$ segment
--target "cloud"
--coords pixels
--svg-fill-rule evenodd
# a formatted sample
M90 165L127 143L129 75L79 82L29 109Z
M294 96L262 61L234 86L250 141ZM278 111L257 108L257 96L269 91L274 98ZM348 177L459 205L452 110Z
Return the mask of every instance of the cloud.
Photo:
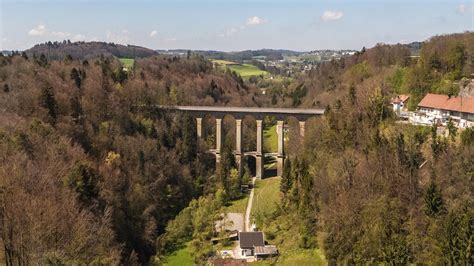
M268 21L264 19L257 16L252 16L254 17L249 17L246 22L246 25L249 26L254 26L264 24Z
M39 24L28 32L29 37L30 36L37 37L45 36L46 37L55 37L60 39L64 39L73 35L74 34L72 34L68 32L56 31L48 29L44 24Z
M460 14L473 13L474 13L474 5L464 4L460 4L459 6L458 4L457 10Z
M42 36L46 34L46 29L45 25L41 24L39 24L39 25L32 29L28 32L28 35L33 36Z
M65 32L59 32L53 31L48 34L54 37L64 38L67 37L71 36L71 33Z
M234 27L232 27L228 29L223 33L219 34L219 37L228 37L232 36L239 31L238 30L238 29Z
M218 34L219 37L230 37L241 31L243 31L250 27L251 27L264 24L268 22L266 19L261 18L257 16L253 16L248 18L244 24L234 27L227 28L225 32Z
M87 37L81 34L77 34L73 36L72 40L75 41L84 41L86 38Z
M149 36L152 38L153 38L157 37L158 33L156 30L154 30L150 32Z
M120 44L127 44L129 41L129 35L127 30L122 30L122 31L118 33L107 30L106 33L106 37L107 41Z
M344 13L340 11L335 11L327 10L326 12L325 10L321 16L321 20L326 21L333 21L341 19L344 15Z

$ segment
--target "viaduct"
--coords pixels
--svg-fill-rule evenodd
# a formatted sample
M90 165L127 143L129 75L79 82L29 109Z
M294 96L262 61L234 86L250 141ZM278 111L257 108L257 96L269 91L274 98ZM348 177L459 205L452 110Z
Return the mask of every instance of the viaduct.
M277 175L281 176L283 169L283 164L285 156L284 151L284 133L283 129L285 118L292 117L297 119L299 123L299 131L301 136L304 137L305 122L309 118L317 116L322 116L324 113L324 109L308 109L286 108L267 108L245 107L226 107L204 106L159 106L159 109L175 112L185 112L190 114L196 118L197 126L197 136L201 139L203 126L202 121L203 117L207 115L215 117L216 123L216 148L209 151L216 155L216 164L220 161L221 150L223 141L222 132L222 120L225 115L230 115L235 118L236 128L236 149L234 153L237 164L239 168L239 174L242 174L242 161L245 156L253 156L256 160L256 178L262 178L264 170L264 156L276 157L277 163ZM274 116L277 120L278 149L277 153L263 153L263 118L266 116ZM244 152L241 145L242 139L242 119L248 115L256 118L257 132L257 142L256 151L250 151Z

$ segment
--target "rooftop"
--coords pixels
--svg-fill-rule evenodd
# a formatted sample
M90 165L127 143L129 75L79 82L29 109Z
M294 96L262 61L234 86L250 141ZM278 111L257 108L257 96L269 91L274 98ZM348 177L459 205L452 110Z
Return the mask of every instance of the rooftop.
M403 103L406 102L409 98L411 96L407 95L401 94L397 96L393 98L392 98L391 102L394 103L401 103L399 102Z
M418 105L418 107L422 107L429 108L446 110L474 114L474 98L462 97L450 97L446 95L434 94L427 94Z
M272 245L268 245L264 246L256 246L255 249L255 253L257 256L260 255L274 255L278 254L278 250L277 250L276 246Z
M252 248L256 246L264 246L263 233L261 232L239 232L239 238L240 248L244 249L248 249Z

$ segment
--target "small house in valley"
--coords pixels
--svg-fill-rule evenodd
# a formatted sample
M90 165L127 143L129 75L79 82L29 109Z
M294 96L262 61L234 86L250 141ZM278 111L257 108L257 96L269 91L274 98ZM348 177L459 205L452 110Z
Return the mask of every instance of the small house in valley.
M258 259L259 258L263 258L278 255L278 251L276 247L272 245L265 245L263 234L263 232L239 232L239 255L243 258L253 257Z
M400 114L401 111L405 111L407 107L407 103L409 98L409 95L405 95L401 94L391 99L391 103L393 108L393 111L397 113L398 114Z

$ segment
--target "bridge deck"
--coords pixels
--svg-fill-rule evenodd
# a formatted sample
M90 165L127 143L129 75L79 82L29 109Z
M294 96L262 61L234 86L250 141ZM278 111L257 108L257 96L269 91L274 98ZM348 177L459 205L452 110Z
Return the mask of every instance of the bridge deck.
M289 108L282 108L260 107L235 107L203 106L173 106L169 109L175 109L185 111L199 111L222 112L235 112L258 113L276 113L299 114L308 114L319 115L324 114L324 109L311 109Z
M159 106L159 108L163 109L185 111L203 113L209 112L210 113L223 113L254 114L266 114L273 115L271 114L282 115L297 115L316 116L324 114L324 109L311 109L289 108L282 108L260 107L232 107L206 106Z

